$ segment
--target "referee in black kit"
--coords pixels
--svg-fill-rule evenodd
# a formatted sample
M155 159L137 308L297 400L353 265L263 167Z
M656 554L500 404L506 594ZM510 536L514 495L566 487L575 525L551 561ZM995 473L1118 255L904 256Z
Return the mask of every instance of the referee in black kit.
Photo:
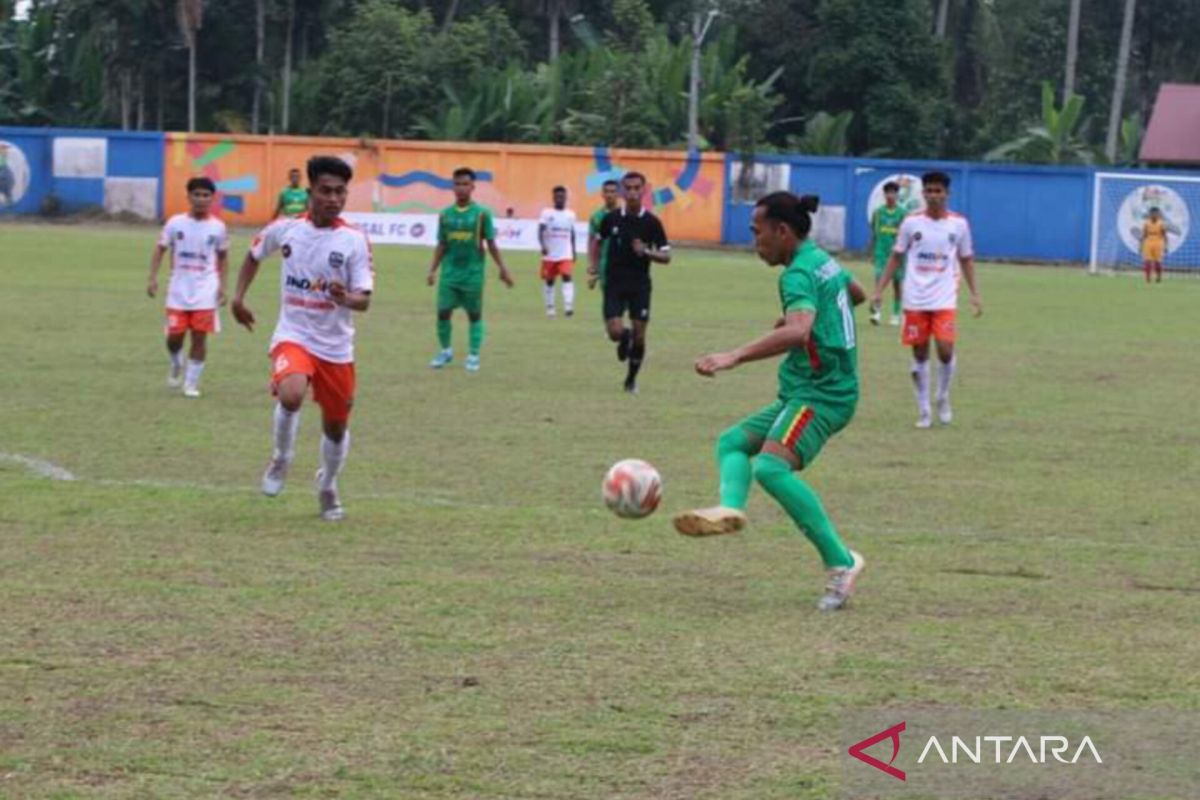
M637 376L645 356L647 326L649 321L651 293L650 262L668 264L670 260L670 245L659 217L643 208L642 199L646 181L641 173L629 172L621 179L625 203L624 208L611 212L603 219L599 233L602 247L607 247L607 271L603 310L608 337L617 344L617 358L629 364L623 389L630 394L637 394ZM624 316L627 312L633 328L625 327Z

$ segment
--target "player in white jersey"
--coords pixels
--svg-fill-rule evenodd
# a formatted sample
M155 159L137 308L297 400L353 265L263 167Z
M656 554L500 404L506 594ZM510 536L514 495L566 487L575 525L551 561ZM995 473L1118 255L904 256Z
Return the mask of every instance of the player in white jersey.
M262 491L269 496L279 495L292 462L302 403L311 384L314 401L322 408L323 432L316 483L321 516L330 522L345 517L336 482L349 450L348 422L355 390L353 311L368 310L374 282L371 248L365 234L341 219L352 171L348 164L334 157L316 156L309 160L307 167L311 201L309 212L297 218L281 218L270 224L255 237L241 269L231 309L237 321L252 331L256 319L245 303L245 296L263 259L278 250L281 254L281 313L270 344L273 392L277 398L274 414L274 450L261 481Z
M983 313L982 300L976 284L973 245L969 223L965 217L947 210L950 179L943 171L925 173L922 179L926 210L908 216L901 224L893 251L875 289L873 300L877 308L884 291L895 275L901 257L907 258L902 293L904 316L901 344L912 347L913 359L911 370L918 407L917 428L929 428L931 424L929 346L931 334L936 341L940 365L936 399L941 424L951 423L950 388L955 369L956 310L960 275L966 279L973 313L977 317Z
M219 331L218 307L224 304L227 269L228 237L225 223L209 213L216 189L212 180L206 177L194 177L187 184L190 212L172 216L164 225L152 256L146 291L152 299L158 292L158 275L164 254L168 248L172 251L171 273L166 302L166 345L171 360L167 382L172 389L183 385L183 394L190 398L199 398L199 380L205 366L207 335ZM191 344L185 368L182 347L190 330Z
M573 316L574 286L572 275L576 254L575 228L576 222L576 212L566 208L567 192L563 186L557 186L552 190L553 206L542 211L539 227L539 241L542 253L541 272L547 318L556 316L555 279L561 276L564 311L567 317Z

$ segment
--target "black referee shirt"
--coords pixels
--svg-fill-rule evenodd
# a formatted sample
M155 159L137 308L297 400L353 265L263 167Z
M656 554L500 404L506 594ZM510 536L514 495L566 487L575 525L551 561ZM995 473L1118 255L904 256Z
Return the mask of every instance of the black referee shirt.
M632 215L621 209L611 212L603 218L600 229L600 236L608 249L607 254L606 279L607 285L625 288L640 288L650 285L649 265L651 260L644 255L639 257L634 252L633 245L634 239L640 239L647 249L669 250L669 243L661 222L657 216L643 208L638 214Z

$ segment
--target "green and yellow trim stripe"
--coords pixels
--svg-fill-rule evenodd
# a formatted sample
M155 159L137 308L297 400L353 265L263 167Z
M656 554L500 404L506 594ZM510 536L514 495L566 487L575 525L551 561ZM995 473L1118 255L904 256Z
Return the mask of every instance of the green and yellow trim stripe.
M782 440L783 445L789 449L794 449L814 415L812 409L807 406L802 406L799 410L786 430Z

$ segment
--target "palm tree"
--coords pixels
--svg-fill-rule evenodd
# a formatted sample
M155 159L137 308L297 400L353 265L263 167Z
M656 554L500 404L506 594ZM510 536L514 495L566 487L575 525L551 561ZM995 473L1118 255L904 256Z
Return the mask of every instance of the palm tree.
M998 146L984 155L985 161L1011 161L1054 164L1075 163L1089 164L1094 162L1095 154L1081 133L1084 98L1078 95L1071 95L1060 109L1055 108L1053 87L1048 80L1042 83L1042 119L1037 123L1028 126L1024 135Z
M1114 83L1114 88L1109 118L1105 150L1105 154L1109 161L1113 161L1117 154L1118 137L1120 132L1122 106L1125 90L1131 47L1133 22L1136 9L1136 0L1126 0L1122 28L1119 52Z
M256 69L252 109L251 132L255 134L259 133L261 103L263 88L263 78L266 10L267 0L255 0L255 59Z
M198 32L202 24L203 8L203 0L177 0L176 10L179 26L189 52L188 93L188 132L195 132L196 68L196 41Z

